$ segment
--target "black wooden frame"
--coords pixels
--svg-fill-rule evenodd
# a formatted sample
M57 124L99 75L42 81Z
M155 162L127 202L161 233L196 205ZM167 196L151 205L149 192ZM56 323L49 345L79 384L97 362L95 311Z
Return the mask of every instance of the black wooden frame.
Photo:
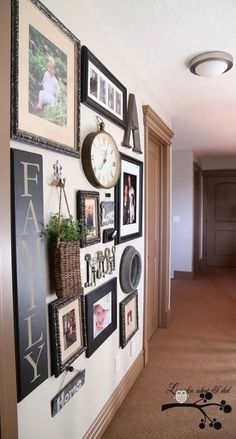
M100 224L100 201L99 192L93 191L85 191L79 190L77 193L77 217L80 222L81 220L81 222L83 226L86 231L85 237L81 239L80 244L81 244L81 248L87 246L92 245L101 241ZM85 207L86 199L89 199L92 198L95 200L96 208L96 221L97 225L96 230L96 237L89 237L89 230L86 226L86 212Z
M143 163L127 155L121 154L121 175L119 180L115 188L115 228L117 231L116 244L122 243L130 240L138 238L142 236L142 228L143 206ZM134 233L127 234L122 236L121 229L121 220L120 215L122 211L121 207L123 202L123 188L121 188L121 178L123 170L122 169L122 162L124 161L130 163L139 167L139 181L137 182L137 186L139 189L139 212L137 212L138 224L138 231Z
M122 349L126 346L131 339L138 330L139 328L138 307L138 293L136 289L133 293L132 293L120 303L120 345ZM134 331L127 337L126 334L126 323L127 325L126 318L126 307L128 303L133 300L135 300L136 320L136 326Z
M120 82L98 59L86 46L82 46L81 76L81 101L89 107L101 114L116 124L124 128L126 126L127 114L127 90ZM123 96L123 119L121 119L113 114L113 113L92 99L88 94L88 64L89 60L97 69L102 72L105 77L109 80L119 89Z
M54 26L60 31L64 33L71 41L74 46L74 50L75 54L74 58L75 82L77 85L74 91L75 112L74 131L74 148L68 146L48 138L42 137L30 132L21 130L19 127L19 111L20 113L19 100L20 87L19 80L19 0L12 0L12 22L11 39L12 43L11 48L12 53L11 60L11 138L15 140L61 153L80 158L80 151L79 147L80 139L80 57L81 49L80 42L55 16L38 0L29 0L29 3L32 3L32 7L36 7L45 17L45 19L49 19Z
M86 342L86 334L85 311L85 304L83 292L82 290L79 294L75 294L62 299L55 300L49 304L49 317L50 333L52 369L52 373L57 377L79 356L85 351L87 343ZM60 340L61 333L60 328L61 327L59 319L59 310L69 304L77 300L78 302L79 312L80 318L80 322L78 322L80 326L81 342L81 348L76 350L63 362L61 356L62 348Z
M90 357L117 328L117 278L112 278L111 280L103 284L97 288L86 295L86 317L87 339L87 345L86 356ZM100 299L107 295L110 291L112 294L112 311L111 309L112 316L112 320L110 324L98 335L94 338L93 329L93 305Z

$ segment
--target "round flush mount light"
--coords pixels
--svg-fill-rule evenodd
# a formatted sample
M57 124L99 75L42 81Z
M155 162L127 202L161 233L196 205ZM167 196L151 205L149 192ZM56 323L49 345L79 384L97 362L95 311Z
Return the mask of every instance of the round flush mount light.
M216 51L206 52L196 56L192 58L189 64L190 71L194 74L199 76L210 77L216 77L230 70L233 66L233 56L226 52Z

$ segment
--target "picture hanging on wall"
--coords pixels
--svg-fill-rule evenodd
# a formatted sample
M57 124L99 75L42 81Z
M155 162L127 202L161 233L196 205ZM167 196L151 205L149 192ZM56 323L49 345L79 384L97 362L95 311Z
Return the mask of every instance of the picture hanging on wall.
M100 242L100 215L99 208L100 204L99 199L99 193L92 191L78 191L77 196L77 214L78 220L80 220L82 224L86 231L86 235L81 241L81 247L84 247Z
M142 224L143 184L143 163L121 153L121 176L115 188L115 228L117 231L117 244L143 236L142 235Z
M105 202L101 202L101 226L103 227L112 224L114 224L114 202L112 201L103 201Z
M137 290L136 290L120 303L120 344L123 349L131 339L138 330L138 294Z
M84 297L82 293L76 294L67 298L56 300L49 304L50 328L51 347L52 355L52 372L57 377L86 349L86 336L84 314Z
M12 45L11 88L11 138L73 156L79 157L80 109L80 42L39 0L12 0Z
M13 248L12 252L13 264L15 326L18 402L28 395L48 377L47 330L47 313L46 306L47 284L47 262L45 256L45 242L43 238L44 208L43 191L43 159L41 155L16 149L11 149L11 163L12 225L12 236Z
M82 64L81 101L113 122L123 127L125 127L127 112L127 90L109 70L91 53L87 47L83 46L82 49Z
M86 295L86 315L87 337L88 346L87 344L86 356L90 357L101 345L117 328L117 279L115 277Z

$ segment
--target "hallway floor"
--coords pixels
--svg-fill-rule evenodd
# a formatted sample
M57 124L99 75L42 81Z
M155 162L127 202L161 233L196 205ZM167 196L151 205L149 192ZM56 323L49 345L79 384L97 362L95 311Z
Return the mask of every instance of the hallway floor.
M209 439L213 438L228 439L236 439L236 276L236 272L234 268L225 269L212 267L201 273L193 280L175 280L172 284L171 320L169 330L158 329L150 341L150 353L148 365L142 372L102 438L103 439ZM189 396L183 405L174 398L176 390L187 390ZM176 404L162 412L162 404ZM198 407L206 404L215 404L204 407ZM176 396L180 402L181 395Z

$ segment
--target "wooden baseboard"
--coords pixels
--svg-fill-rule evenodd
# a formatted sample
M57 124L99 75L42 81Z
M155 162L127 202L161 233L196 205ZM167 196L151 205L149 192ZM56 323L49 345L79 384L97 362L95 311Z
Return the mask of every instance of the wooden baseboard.
M193 279L194 275L193 272L181 271L174 271L174 279Z
M102 435L110 423L113 417L122 403L126 396L129 391L135 382L144 365L144 356L142 351L135 361L113 393L97 417L83 438L84 439L99 439Z

